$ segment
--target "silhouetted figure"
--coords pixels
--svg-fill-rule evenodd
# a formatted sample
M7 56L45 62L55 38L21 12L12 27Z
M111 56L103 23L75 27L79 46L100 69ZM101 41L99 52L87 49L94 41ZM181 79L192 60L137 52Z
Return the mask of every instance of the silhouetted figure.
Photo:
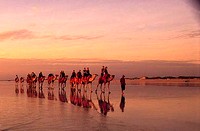
M125 81L125 77L124 74L120 80L121 85L122 95L124 93L126 82Z

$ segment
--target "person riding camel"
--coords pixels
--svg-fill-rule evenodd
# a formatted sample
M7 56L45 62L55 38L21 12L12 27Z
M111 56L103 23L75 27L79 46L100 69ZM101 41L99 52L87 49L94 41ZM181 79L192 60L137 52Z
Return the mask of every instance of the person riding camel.
M33 78L37 76L36 75L33 71L31 74L32 79Z
M71 76L71 80L72 79L76 77L76 73L74 69Z
M106 80L109 78L109 75L107 67L105 67L104 71L104 75L103 79Z
M61 71L61 77L64 78L65 78L65 72L63 71Z
M85 67L83 70L83 76L84 78L87 77L87 72Z
M59 79L59 83L62 83L65 79L65 75L64 71L61 71L60 74Z
M80 69L77 73L78 82L81 82L82 74Z
M44 77L42 73L43 72L40 72L38 77L40 78Z
M105 69L103 65L102 67L101 72L101 74L104 74Z
M92 75L90 73L89 67L87 67L86 74L87 72L87 77L91 77Z

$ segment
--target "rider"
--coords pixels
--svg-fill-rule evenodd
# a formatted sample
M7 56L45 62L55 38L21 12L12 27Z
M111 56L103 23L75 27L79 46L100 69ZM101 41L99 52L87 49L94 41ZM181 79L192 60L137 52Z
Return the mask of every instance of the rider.
M92 75L90 73L89 67L88 66L86 71L87 75L88 78L88 76L91 77Z
M103 65L102 67L101 72L101 74L104 74L105 69Z
M76 77L76 74L74 69L71 76L71 79Z
M85 67L83 70L83 76L84 78L87 77L87 72Z
M65 76L65 75L64 71L61 71L60 74L60 78L64 78Z
M80 80L82 78L82 74L80 69L77 73L77 76Z
M42 78L43 76L42 72L39 73L39 78Z
M80 69L77 73L78 82L80 82L82 77L82 74Z
M104 79L106 79L107 80L109 76L109 74L107 68L108 67L105 67L104 72Z

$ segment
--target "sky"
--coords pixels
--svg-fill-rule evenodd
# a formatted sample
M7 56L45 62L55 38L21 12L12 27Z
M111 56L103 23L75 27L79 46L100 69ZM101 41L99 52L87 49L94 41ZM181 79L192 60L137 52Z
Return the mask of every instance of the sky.
M0 79L12 78L16 74L24 75L28 72L37 71L35 72L44 71L47 73L56 72L63 70L70 73L72 69L81 69L84 67L89 66L94 73L99 73L103 64L108 66L111 73L120 77L123 73L128 77L142 76L145 75L149 76L168 75L200 75L200 26L199 22L200 14L199 9L195 8L190 4L190 0L135 0L44 0L0 0L0 68Z

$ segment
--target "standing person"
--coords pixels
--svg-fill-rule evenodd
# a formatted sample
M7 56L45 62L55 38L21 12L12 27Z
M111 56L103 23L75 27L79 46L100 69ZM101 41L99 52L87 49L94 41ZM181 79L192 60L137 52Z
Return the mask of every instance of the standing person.
M124 93L126 82L125 81L125 77L124 74L120 80L122 93L123 95Z

